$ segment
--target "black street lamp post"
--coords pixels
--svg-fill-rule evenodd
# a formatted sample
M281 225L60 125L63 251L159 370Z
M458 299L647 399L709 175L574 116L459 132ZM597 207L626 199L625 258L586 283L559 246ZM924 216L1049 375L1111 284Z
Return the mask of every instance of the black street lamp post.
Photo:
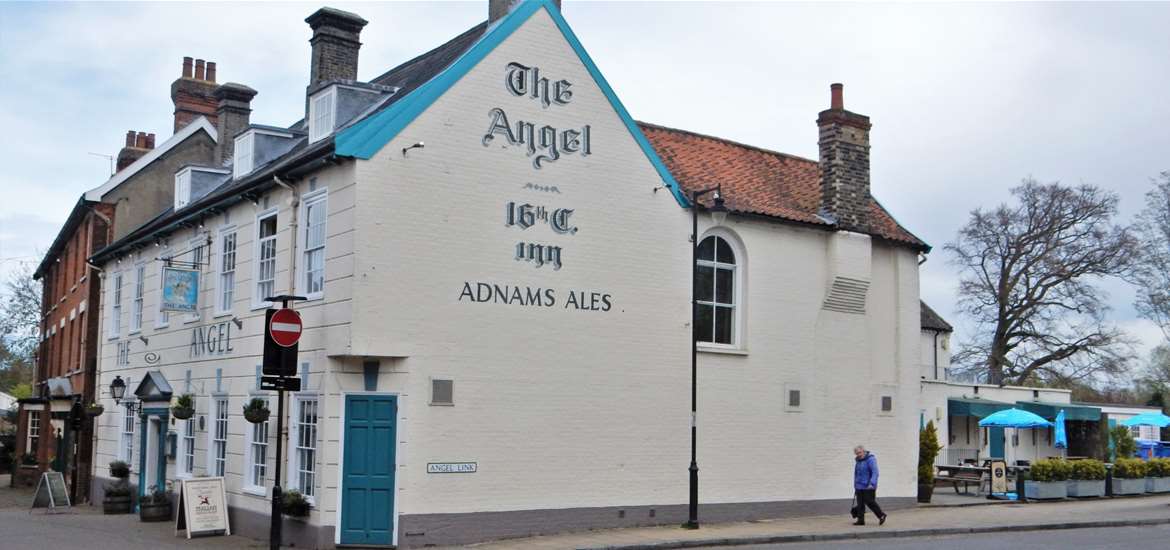
M697 454L697 355L698 341L697 328L698 306L697 300L698 282L697 272L698 232L698 199L704 195L714 192L714 204L709 210L716 225L720 225L725 221L727 212L719 185L708 189L693 191L691 195L692 227L692 260L691 264L692 278L692 307L691 328L692 332L691 369L691 455L689 470L689 512L688 521L682 527L695 530L699 527L698 516L698 477Z

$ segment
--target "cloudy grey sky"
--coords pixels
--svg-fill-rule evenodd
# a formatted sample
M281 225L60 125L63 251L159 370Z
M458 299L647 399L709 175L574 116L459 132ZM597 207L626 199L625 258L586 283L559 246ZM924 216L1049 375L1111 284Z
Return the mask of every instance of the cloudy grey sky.
M815 117L828 103L828 84L844 81L846 108L872 117L873 192L904 224L937 248L922 271L922 296L954 322L955 275L942 248L974 207L1002 201L1021 178L1093 183L1119 192L1127 218L1139 209L1150 178L1170 167L1169 4L842 4L658 2L564 2L564 15L634 118L728 138L814 159L817 155ZM172 132L169 84L179 75L183 55L217 61L220 81L242 82L258 90L252 121L284 125L299 119L309 70L309 30L303 19L321 3L261 4L0 4L0 117L5 135L0 176L0 271L6 272L48 247L78 195L107 179L108 161L87 153L116 154L128 129L157 133L160 144ZM366 80L452 37L487 17L486 0L472 2L384 3L329 3L366 17L359 78ZM1149 346L1162 338L1155 327L1134 317L1131 288L1109 283L1116 320Z

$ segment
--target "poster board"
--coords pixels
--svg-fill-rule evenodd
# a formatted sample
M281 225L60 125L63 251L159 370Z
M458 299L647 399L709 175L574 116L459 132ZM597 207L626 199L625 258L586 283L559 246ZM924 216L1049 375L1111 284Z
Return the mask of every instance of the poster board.
M991 462L990 468L991 486L990 492L993 494L1002 494L1008 492L1008 482L1006 466L1006 462L997 460Z
M186 531L186 538L190 539L194 536L213 535L231 535L228 519L223 477L181 479L178 497L178 512L176 516L175 534L177 537L180 531Z
M58 508L67 508L71 506L64 478L62 472L44 472L38 482L31 508L47 508L53 512Z

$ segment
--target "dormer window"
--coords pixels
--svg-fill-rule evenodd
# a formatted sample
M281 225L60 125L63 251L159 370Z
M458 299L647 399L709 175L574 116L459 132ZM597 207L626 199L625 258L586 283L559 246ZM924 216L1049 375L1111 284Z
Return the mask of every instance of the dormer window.
M191 195L191 187L192 171L189 169L185 169L175 174L174 205L174 210L178 210L190 203Z
M238 179L254 170L255 144L255 132L248 131L236 137L234 145L233 178Z
M326 137L331 134L334 128L337 87L331 86L311 96L309 110L309 142L315 142Z

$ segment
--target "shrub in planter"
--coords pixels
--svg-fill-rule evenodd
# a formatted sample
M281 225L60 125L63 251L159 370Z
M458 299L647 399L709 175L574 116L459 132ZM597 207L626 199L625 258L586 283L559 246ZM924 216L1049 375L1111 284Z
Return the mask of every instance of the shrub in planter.
M1029 479L1025 483L1025 496L1030 499L1060 499L1068 496L1066 481L1072 473L1072 465L1062 459L1046 459L1033 462L1029 472Z
M303 518L308 516L311 508L310 504L303 494L296 490L292 490L282 494L282 514L295 518Z
M130 467L128 463L120 460L116 460L109 463L109 471L112 478L124 480L130 476Z
M92 418L100 416L104 411L104 407L96 402L90 402L85 408L85 413L88 417Z
M1092 459L1075 461L1071 463L1072 470L1068 484L1068 497L1103 497L1105 493L1105 485L1106 469L1103 462Z
M1161 493L1170 492L1170 459L1166 458L1152 458L1147 463L1146 492L1155 493Z
M32 453L25 453L21 458L21 466L37 466L38 462L36 455Z
M1129 428L1125 426L1114 426L1109 432L1114 445L1115 459L1127 458L1134 457L1137 451L1137 445Z
M917 501L921 503L929 503L932 497L934 484L934 462L942 446L938 442L937 431L932 420L920 432L918 467L918 494Z
M259 398L252 398L243 408L244 415L247 421L254 424L262 423L268 420L270 413L265 399Z
M178 397L175 403L171 408L171 413L177 420L186 420L191 418L195 414L194 399L191 394L183 394Z
M139 502L139 510L140 520L144 522L157 522L170 521L172 518L172 506L169 492L165 491L152 486L153 491L141 498Z
M1115 461L1113 472L1113 495L1131 495L1145 493L1146 483L1145 478L1148 465L1140 459L1132 458L1120 458Z
M105 485L103 501L103 512L106 514L122 514L130 512L132 503L130 486L124 482Z

